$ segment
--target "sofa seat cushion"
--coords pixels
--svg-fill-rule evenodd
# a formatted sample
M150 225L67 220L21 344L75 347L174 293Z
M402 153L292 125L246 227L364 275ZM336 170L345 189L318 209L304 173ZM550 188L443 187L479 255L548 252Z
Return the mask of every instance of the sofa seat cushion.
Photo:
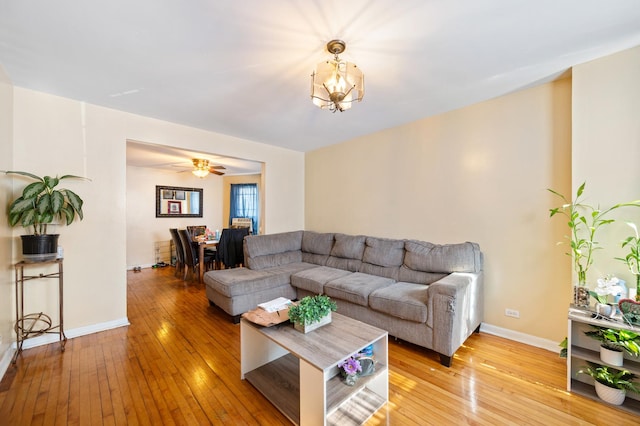
M397 282L389 286L378 289L372 292L369 297L369 306L374 310L380 312L406 320L421 323L427 322L427 285L403 282Z
M328 282L347 275L351 275L351 272L339 269L322 266L304 270L296 273L291 276L291 283L294 287L309 291L318 294L324 294L324 285Z
M317 267L314 265L300 262L298 263L285 265L277 267L260 270L254 270L246 268L238 268L210 271L204 274L204 280L206 284L219 293L227 297L234 297L278 287L284 285L290 284L290 278L292 274L308 268Z
M357 272L332 280L325 284L324 289L325 294L333 298L344 300L364 306L368 306L369 295L376 290L393 284L395 281L391 279Z

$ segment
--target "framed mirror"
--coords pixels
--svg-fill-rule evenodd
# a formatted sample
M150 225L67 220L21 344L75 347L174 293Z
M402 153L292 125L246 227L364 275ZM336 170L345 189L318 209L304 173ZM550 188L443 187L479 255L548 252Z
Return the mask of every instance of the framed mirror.
M156 217L203 217L203 188L191 188L167 186L156 185Z

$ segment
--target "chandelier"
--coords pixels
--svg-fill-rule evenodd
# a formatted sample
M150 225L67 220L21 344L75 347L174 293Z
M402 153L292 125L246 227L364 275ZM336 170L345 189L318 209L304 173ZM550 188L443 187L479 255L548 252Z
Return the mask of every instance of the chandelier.
M343 53L346 47L346 43L341 40L333 40L327 43L327 50L334 55L334 59L325 61L318 64L312 75L311 97L314 104L322 109L327 109L333 112L346 110L351 108L353 102L360 102L364 95L364 75L356 65L342 60L337 55Z
M192 159L195 168L192 172L196 177L202 178L206 177L209 173L209 160L203 159Z

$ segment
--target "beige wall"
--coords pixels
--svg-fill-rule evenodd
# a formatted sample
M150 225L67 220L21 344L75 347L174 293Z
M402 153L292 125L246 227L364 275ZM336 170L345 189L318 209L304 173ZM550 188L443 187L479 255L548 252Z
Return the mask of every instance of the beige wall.
M258 185L258 192L260 200L260 207L263 203L262 175L239 175L237 176L225 176L223 179L222 215L223 220L220 228L220 232L224 228L229 228L230 199L230 194L231 184L254 183ZM260 220L258 226L263 227L264 218L261 211L259 212ZM260 230L256 230L255 233L264 233Z
M11 357L10 345L13 340L13 324L15 320L13 270L11 266L12 254L12 233L7 223L7 216L0 213L0 341L0 378L7 367ZM1 64L0 67L0 170L12 170L13 128L13 87ZM11 179L0 174L0 205L3 209L11 201L10 196L12 192Z
M184 228L191 225L205 225L212 229L219 228L222 221L222 177L211 174L202 180L189 172L181 173L128 166L127 171L127 199L126 203L127 249L127 269L137 266L148 267L156 263L155 242L167 242L171 239L168 228ZM155 185L186 187L203 189L203 218L184 218L166 217L156 218Z
M14 168L41 174L70 173L90 177L92 182L69 182L68 186L84 198L85 220L61 229L60 241L65 253L65 314L66 328L80 334L126 323L127 309L126 297L127 233L127 188L126 141L130 139L265 162L266 171L266 227L271 233L303 228L303 189L304 157L301 153L87 104L21 88L14 88L13 146ZM34 292L28 296L29 302L41 309L55 309L54 300L47 290L34 286ZM20 250L18 237L23 231L16 228L13 233L16 250Z
M586 194L590 203L607 207L622 202L640 199L640 46L578 66L573 69L574 100L573 105L573 125L574 129L573 144L573 183L574 191L581 183L586 181ZM593 287L598 278L608 274L613 274L635 285L635 279L624 264L613 258L626 256L627 251L620 248L621 241L633 231L623 222L630 221L640 225L640 209L617 210L611 217L618 221L604 229L597 239L604 249L597 252L594 264L587 276L588 281Z
M306 157L305 218L306 230L331 231L396 238L414 238L438 243L479 242L485 256L485 322L495 326L555 341L561 340L566 334L566 310L570 286L564 283L570 280L568 261L554 242L562 238L563 229L547 216L553 200L546 188L568 189L571 170L571 80L566 79L508 95L435 117L429 118L308 153ZM520 319L505 317L505 307L520 311Z

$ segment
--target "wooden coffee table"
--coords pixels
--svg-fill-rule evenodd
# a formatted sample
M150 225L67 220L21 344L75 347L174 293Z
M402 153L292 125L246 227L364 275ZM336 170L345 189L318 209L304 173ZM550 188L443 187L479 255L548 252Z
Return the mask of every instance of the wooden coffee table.
M296 331L289 322L270 327L260 327L243 318L241 322L241 377L249 382L294 423L302 425L359 424L365 421L388 401L388 332L339 314L332 313L332 323L306 334ZM373 343L376 371L372 376L360 377L355 386L347 386L340 377L337 364ZM355 413L357 420L352 418Z

